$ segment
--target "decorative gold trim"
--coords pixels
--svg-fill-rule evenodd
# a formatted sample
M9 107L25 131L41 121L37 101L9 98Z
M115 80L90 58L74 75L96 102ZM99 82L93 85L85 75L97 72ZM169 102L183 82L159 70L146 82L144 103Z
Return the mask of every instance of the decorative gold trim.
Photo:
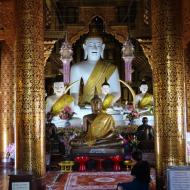
M122 80L119 80L119 82L120 82L126 86L128 88L132 95L133 99L133 105L135 108L135 96L136 96L135 92L129 84Z
M56 41L57 40L47 40L49 41L44 41L44 59L45 57L44 64L45 67L47 60L49 57L51 53L53 48Z

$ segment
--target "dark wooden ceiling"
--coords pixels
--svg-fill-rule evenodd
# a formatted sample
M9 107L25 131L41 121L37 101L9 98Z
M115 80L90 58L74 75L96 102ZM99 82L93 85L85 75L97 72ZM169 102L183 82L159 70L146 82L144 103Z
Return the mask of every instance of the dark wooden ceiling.
M64 6L72 6L70 5L77 6L122 6L127 5L132 2L137 2L140 0L58 0L55 2L62 4L64 4Z

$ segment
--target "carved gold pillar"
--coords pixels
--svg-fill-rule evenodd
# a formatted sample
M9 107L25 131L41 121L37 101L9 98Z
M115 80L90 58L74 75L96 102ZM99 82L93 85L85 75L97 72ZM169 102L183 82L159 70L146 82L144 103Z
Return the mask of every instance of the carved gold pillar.
M20 171L33 173L37 176L43 176L45 173L45 146L44 115L44 52L43 25L43 0L26 0L24 1L17 1L17 23L18 27L17 36L17 57L16 61L17 67L16 71L17 77L17 114L16 118L17 122L16 129L16 169Z
M6 154L6 149L8 145L14 142L14 126L15 117L14 113L15 108L14 104L15 90L15 73L14 75L15 69L15 50L14 52L15 44L15 17L14 13L15 7L14 1L5 1L0 3L0 35L1 51L0 60L1 58L0 65L0 160L5 160Z
M156 160L158 189L162 189L162 183L165 176L167 166L172 165L181 165L185 164L185 137L184 133L185 127L185 100L184 77L184 72L183 51L182 44L181 21L180 12L181 0L154 0L152 3L152 19L153 51L153 66L155 107L155 128Z

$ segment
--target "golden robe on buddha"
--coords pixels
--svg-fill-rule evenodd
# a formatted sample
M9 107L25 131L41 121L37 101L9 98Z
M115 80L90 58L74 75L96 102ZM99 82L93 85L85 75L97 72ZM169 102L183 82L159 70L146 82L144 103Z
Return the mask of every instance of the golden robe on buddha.
M98 62L92 72L87 82L84 87L83 92L82 99L81 97L81 102L79 102L80 105L86 103L90 103L90 102L94 95L94 87L96 86L99 94L101 91L101 86L105 79L105 78L109 79L112 75L116 69L116 66L107 62L99 61Z
M107 94L104 99L103 102L103 110L105 110L110 107L112 106L112 104L114 97L112 94Z
M88 126L88 128L86 136L86 143L90 146L94 145L96 142L98 140L106 138L108 135L113 133L115 124L112 116L108 114L104 113L98 113L96 117L91 124L91 125Z
M139 102L138 104L138 108L143 109L148 108L153 106L153 95L148 93L147 92Z
M66 106L70 106L70 105L74 100L75 99L71 96L67 94L63 94L53 105L51 111L52 115L55 116L59 114Z

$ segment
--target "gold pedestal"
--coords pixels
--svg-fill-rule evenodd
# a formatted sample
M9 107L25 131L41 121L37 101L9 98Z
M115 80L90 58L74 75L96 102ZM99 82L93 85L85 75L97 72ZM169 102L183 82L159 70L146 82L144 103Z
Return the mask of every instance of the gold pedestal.
M133 164L132 160L125 160L124 163L125 167L126 165L126 170L129 171L131 171Z
M74 165L74 161L61 161L59 164L59 165L61 168L61 172L72 172L72 166Z

